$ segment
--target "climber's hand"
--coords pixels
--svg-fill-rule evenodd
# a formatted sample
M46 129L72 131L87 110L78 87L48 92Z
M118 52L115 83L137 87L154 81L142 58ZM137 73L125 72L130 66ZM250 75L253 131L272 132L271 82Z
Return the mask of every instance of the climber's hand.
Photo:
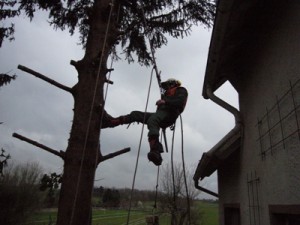
M156 104L158 106L162 105L166 103L165 100L160 99L160 100L157 101Z

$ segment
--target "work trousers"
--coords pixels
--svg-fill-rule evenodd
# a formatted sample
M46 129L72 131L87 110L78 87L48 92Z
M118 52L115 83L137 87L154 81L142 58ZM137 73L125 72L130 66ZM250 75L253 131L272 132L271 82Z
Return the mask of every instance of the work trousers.
M130 122L140 122L146 124L147 124L148 130L148 137L153 136L159 136L160 127L161 128L165 128L170 126L175 123L176 120L178 116L178 114L170 111L162 110L158 110L154 113L137 111L133 111L129 114Z

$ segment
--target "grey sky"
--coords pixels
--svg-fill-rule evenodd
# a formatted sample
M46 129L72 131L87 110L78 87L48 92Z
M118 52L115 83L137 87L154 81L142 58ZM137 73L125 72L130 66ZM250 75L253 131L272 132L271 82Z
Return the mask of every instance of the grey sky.
M18 64L26 66L70 87L77 82L77 74L75 69L69 64L70 60L80 60L83 56L83 51L78 44L78 36L70 37L67 32L55 31L41 17L31 23L26 19L21 18L16 20L16 40L12 42L5 41L0 51L0 73L18 74L17 79L10 84L0 89L0 121L5 122L0 127L0 146L9 152L14 162L29 161L39 162L47 172L63 172L63 162L57 157L20 140L12 137L12 133L16 132L57 150L65 150L72 121L73 100L71 95L47 83L17 69ZM183 121L185 165L194 170L203 153L215 145L228 131L234 127L234 119L232 115L209 100L204 100L202 96L202 88L210 39L211 31L200 27L195 27L190 37L182 39L169 39L169 44L156 52L157 65L163 80L173 77L179 79L189 92L189 99L185 111L182 115ZM107 154L126 147L131 147L131 152L101 163L97 170L96 179L102 179L96 182L96 186L125 187L131 188L142 124L132 124L127 130L125 125L112 129L103 129L101 135L101 146L103 155ZM150 76L152 68L141 67L137 62L129 64L125 61L118 61L113 64L114 71L110 75L115 84L109 86L106 109L113 116L126 114L133 110L139 110L144 111L145 107ZM148 151L147 131L145 127L135 187L141 189L155 189L157 167L148 161L146 155ZM216 93L232 105L237 106L237 95L230 85L226 84ZM181 151L180 122L178 119L176 133L174 158L176 162L181 162ZM155 101L160 98L155 76L152 85L148 111L155 111ZM199 184L217 192L216 173ZM170 152L163 154L163 164L170 163ZM171 143L171 131L167 129L169 148Z

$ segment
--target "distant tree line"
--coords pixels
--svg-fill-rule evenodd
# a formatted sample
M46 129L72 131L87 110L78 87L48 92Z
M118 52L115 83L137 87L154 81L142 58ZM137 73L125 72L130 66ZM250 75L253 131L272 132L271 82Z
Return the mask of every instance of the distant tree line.
M97 200L95 201L94 202L94 206L99 207L107 208L116 207L125 209L129 207L130 198L134 207L140 207L142 206L137 203L145 202L149 202L154 201L156 196L156 192L155 191L145 190L141 190L135 189L132 191L128 188L109 188L111 187L106 188L102 186L99 187L95 187L93 193L93 197ZM131 197L131 191L132 193L132 200Z
M61 178L61 174L52 173L48 174L44 174L42 168L36 163L28 163L16 165L9 162L7 167L3 170L0 179L0 221L7 225L23 224L38 210L44 208L56 208L58 205L58 198L60 190ZM175 187L170 180L170 168L166 167L162 174L161 180L158 192L151 190L140 190L134 189L133 191L129 188L115 188L99 186L94 187L93 191L93 195L92 207L98 207L110 209L113 208L128 210L130 204L134 209L143 210L148 210L153 209L154 205L161 211L170 215L174 225L183 225L188 219L196 225L201 220L199 210L192 205L198 193L190 189L188 198L184 192L183 177L181 167L177 165L175 168ZM7 161L7 154L3 151L0 157ZM187 205L187 197L190 201ZM213 202L216 200L206 200ZM193 187L190 183L188 186Z

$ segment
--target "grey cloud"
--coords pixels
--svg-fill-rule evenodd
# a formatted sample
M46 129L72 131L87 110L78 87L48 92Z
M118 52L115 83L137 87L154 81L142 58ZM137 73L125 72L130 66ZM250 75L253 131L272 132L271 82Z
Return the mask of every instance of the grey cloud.
M18 20L16 27L16 40L11 43L5 42L0 51L0 64L1 72L6 72L11 70L18 75L17 80L0 89L0 121L5 122L0 127L0 147L7 149L15 160L37 160L46 170L61 172L63 167L62 160L29 144L11 137L12 132L18 132L57 150L62 150L66 148L73 115L73 99L69 94L49 85L42 81L17 69L18 63L27 66L65 85L72 86L77 82L77 72L69 63L70 59L79 60L83 57L83 50L77 45L78 37L69 37L69 33L57 32L53 31L46 22L32 22ZM234 125L233 117L223 109L211 102L202 98L202 88L205 70L207 54L210 40L210 32L201 28L196 28L191 37L181 40L169 40L168 46L158 50L156 54L158 68L162 71L162 81L171 77L179 78L189 91L189 100L185 111L182 116L184 124L184 144L186 165L196 165L203 152L208 150L220 140ZM96 179L103 179L96 182L96 185L121 187L131 188L142 125L134 124L127 129L125 125L112 129L101 130L101 147L103 155L131 146L131 152L125 154L100 164L96 173ZM113 64L114 71L110 74L114 84L109 86L105 109L114 116L126 114L133 110L144 110L146 101L151 71L151 67L142 67L137 63L129 64L125 61L118 61ZM148 151L147 134L147 129L145 126L136 183L136 188L145 189L151 189L155 187L157 168L145 157ZM155 111L155 103L160 94L154 74L152 85L148 111ZM174 160L181 162L180 125L178 120L176 132L176 149ZM227 99L236 99L236 95L231 88L226 87L221 94ZM217 191L215 174L203 183L208 187ZM163 153L164 163L170 163L170 153ZM168 129L168 137L169 149L171 144L172 134Z

